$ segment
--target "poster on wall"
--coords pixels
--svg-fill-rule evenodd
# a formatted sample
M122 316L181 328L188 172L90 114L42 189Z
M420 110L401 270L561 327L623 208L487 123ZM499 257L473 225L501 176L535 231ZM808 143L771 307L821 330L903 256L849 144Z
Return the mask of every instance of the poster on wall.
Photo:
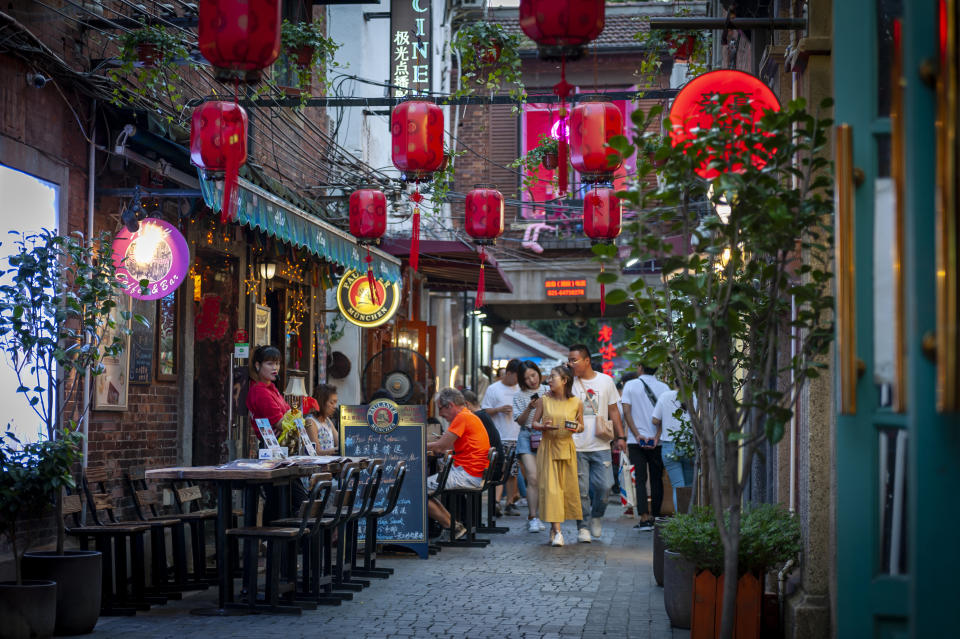
M148 384L152 382L155 336L156 312L157 303L153 301L134 299L131 304L131 311L134 316L142 316L148 324L144 325L137 321L131 322L129 381L133 384Z
M127 410L128 396L128 373L130 357L130 335L125 335L122 331L122 327L128 326L130 320L124 320L121 314L124 310L129 312L131 307L131 298L123 295L112 310L111 316L116 328L107 327L102 338L101 344L112 344L115 338L119 338L123 344L123 350L116 356L104 356L101 361L105 372L95 377L94 410L111 410L122 411Z

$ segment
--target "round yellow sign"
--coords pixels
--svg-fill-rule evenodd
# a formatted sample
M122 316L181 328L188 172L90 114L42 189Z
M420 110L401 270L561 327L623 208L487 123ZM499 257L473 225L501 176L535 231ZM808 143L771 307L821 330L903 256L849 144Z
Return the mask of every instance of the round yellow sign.
M395 313L399 304L399 289L395 283L376 280L376 296L372 295L367 274L354 270L347 270L338 284L337 299L339 310L349 322L365 328L376 327L388 321Z

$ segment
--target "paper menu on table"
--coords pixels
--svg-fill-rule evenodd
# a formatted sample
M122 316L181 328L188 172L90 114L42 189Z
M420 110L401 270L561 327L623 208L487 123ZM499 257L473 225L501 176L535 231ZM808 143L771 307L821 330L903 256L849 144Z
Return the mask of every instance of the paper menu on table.
M316 456L316 450L306 431L304 421L301 417L294 420L297 427L299 435L306 456Z
M260 433L264 445L269 449L280 449L280 444L267 418L260 418L255 420L256 425Z

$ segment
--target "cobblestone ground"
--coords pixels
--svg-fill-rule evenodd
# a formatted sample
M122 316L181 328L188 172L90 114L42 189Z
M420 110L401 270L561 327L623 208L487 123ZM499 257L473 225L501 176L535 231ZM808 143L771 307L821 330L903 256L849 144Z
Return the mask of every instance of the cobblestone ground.
M602 537L590 544L577 544L575 526L569 521L563 528L566 545L556 549L546 544L547 533L529 534L524 529L525 517L503 517L497 524L511 526L509 534L491 535L492 543L485 548L445 548L427 561L389 554L378 559L378 565L396 569L391 579L373 581L371 586L338 607L319 607L298 617L265 615L217 618L190 615L188 610L212 603L214 592L200 592L133 617L101 618L92 637L177 637L285 638L306 637L369 639L465 637L472 639L532 638L587 639L605 636L661 639L690 637L688 631L671 628L663 606L662 589L655 585L652 569L652 533L632 530L636 519L620 517L620 506L610 506L604 519Z

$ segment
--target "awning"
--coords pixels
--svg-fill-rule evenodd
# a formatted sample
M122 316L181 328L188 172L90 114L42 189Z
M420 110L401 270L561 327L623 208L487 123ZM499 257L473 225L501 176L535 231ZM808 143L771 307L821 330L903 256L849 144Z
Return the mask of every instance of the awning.
M241 177L239 183L238 222L282 241L307 250L319 257L347 268L366 272L365 249L358 246L356 240L346 232L298 208ZM400 259L375 248L371 248L372 266L375 274L379 279L392 282L400 282ZM200 187L206 205L217 213L221 211L223 197L223 180L206 180L200 176Z
M419 245L418 271L427 277L426 287L435 291L476 291L479 273L479 256L474 246L465 242L449 240L420 240ZM486 253L485 291L493 293L512 293L512 285L493 257ZM382 250L399 257L408 258L410 251L410 239L384 239L381 244Z

